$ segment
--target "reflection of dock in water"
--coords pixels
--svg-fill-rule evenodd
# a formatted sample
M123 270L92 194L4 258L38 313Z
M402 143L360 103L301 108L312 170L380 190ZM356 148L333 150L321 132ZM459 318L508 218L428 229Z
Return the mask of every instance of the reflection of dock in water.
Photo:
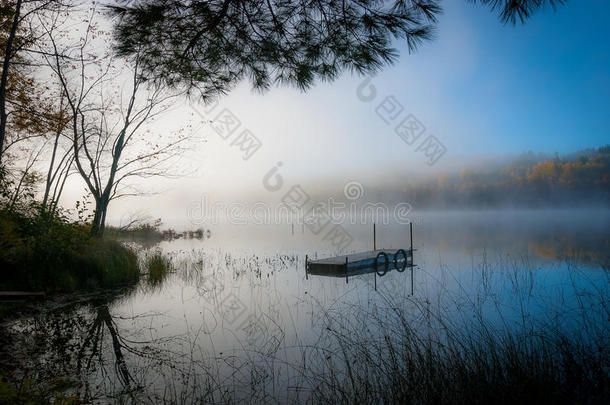
M383 277L390 271L395 270L399 272L404 272L407 268L411 269L411 289L413 293L413 268L417 266L413 263L413 247L412 224L410 224L410 248L393 250L387 249L376 249L375 225L373 233L374 235L373 250L369 251L337 256L328 258L310 261L306 255L306 279L309 275L333 277L345 277L347 284L350 276L365 275L363 274L374 273L375 277L375 290L377 283L377 276Z

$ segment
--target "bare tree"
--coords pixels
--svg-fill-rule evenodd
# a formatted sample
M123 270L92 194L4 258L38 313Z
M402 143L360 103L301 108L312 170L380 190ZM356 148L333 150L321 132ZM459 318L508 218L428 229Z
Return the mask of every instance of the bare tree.
M19 147L10 155L7 162L10 166L11 170L4 173L5 189L5 195L4 207L10 209L30 210L34 208L52 213L56 212L60 198L69 175L74 173L71 169L73 165L73 152L71 148L65 148L65 142L60 142L62 135L58 132L54 138L40 137L21 142ZM43 198L41 203L37 202L37 188L42 181L44 185Z
M66 148L62 127L65 127L66 107L56 101L62 99L61 94L53 92L47 78L37 75L40 62L37 51L42 32L39 22L47 14L70 9L63 0L9 0L0 2L0 35L3 45L0 49L3 62L3 68L0 83L0 152L3 186L7 195L5 207L12 209L39 206L36 200L36 184L32 184L33 179L40 182L46 177L42 207L55 211L71 166L71 148ZM29 204L19 204L27 200Z
M116 61L109 52L100 53L110 41L107 33L95 22L101 13L92 4L84 18L85 27L72 38L58 22L58 16L47 24L48 49L40 51L62 88L70 116L70 124L65 132L71 139L75 167L91 193L96 204L91 233L99 236L103 235L108 207L111 201L121 197L141 194L128 179L163 175L168 175L167 165L180 155L186 136L180 135L169 137L164 134L153 134L146 125L169 107L169 102L180 94L176 92L167 92L161 85L149 82L141 75L139 54L127 60Z

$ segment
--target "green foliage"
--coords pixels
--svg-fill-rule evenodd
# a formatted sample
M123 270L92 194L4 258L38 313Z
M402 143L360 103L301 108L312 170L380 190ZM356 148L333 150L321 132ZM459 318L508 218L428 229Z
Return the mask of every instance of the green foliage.
M63 211L43 206L37 201L33 189L34 185L27 184L26 190L33 188L31 192L16 193L15 184L4 170L0 170L0 289L17 290L33 290L51 292L68 292L85 289L112 288L135 283L139 278L139 269L137 255L130 249L117 241L92 237L89 225L81 221L75 222L70 220Z
M88 242L79 252L68 258L69 267L70 271L66 275L69 282L76 281L75 288L93 289L98 288L108 288L133 284L138 281L140 272L136 252L116 241L96 238L90 238Z
M550 6L554 9L559 5L565 4L567 0L522 0L518 1L512 0L471 0L473 3L478 1L481 3L487 5L493 10L498 12L500 20L504 23L514 24L518 21L523 22L532 16L535 11L546 5Z
M31 380L25 380L17 387L10 383L8 379L4 375L0 375L0 405L34 404L43 403L45 398L40 394Z
M248 79L255 89L267 89L274 83L294 85L302 89L308 88L317 80L333 80L344 70L354 70L361 73L371 73L396 60L398 54L392 45L393 39L404 39L410 49L415 49L418 44L431 37L431 25L441 11L437 1L404 1L382 2L375 0L343 1L253 1L249 0L175 1L156 0L132 2L110 8L117 17L115 31L119 53L123 55L137 55L147 78L160 81L173 87L198 88L204 98L225 93L243 79Z
M317 80L334 80L343 70L371 73L396 60L398 55L393 43L397 40L404 40L410 52L431 38L439 15L442 11L440 0L396 0L387 2L375 0L332 1L276 0L193 0L124 1L109 8L117 18L115 28L118 54L137 57L147 79L160 81L171 86L200 90L204 99L225 93L241 80L248 79L255 89L267 89L274 83L294 85L301 89L309 88ZM502 22L524 21L542 6L563 4L565 0L478 0L499 12Z

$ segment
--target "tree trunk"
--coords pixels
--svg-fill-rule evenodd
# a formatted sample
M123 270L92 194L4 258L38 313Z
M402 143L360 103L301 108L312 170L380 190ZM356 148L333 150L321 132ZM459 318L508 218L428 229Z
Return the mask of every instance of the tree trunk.
M101 238L103 235L105 227L105 223L106 211L108 206L108 202L106 198L102 197L96 199L96 204L94 217L91 230L92 235Z
M8 116L6 110L6 89L8 81L8 71L12 55L12 48L19 22L22 0L17 0L15 9L15 13L8 40L7 41L5 51L2 74L0 82L0 168L1 165L6 132L7 118Z
M48 200L53 180L53 172L59 139L60 134L59 131L56 133L56 137L54 143L51 159L48 170L46 179L45 188L42 204L43 209L46 210L47 208Z
M46 210L48 203L49 195L51 191L51 187L55 176L54 172L55 158L56 158L59 141L61 135L63 130L63 109L64 99L65 98L61 97L60 102L60 121L55 131L55 137L51 159L48 170L46 179L45 188L42 205L43 209ZM56 173L57 174L61 168L61 161L60 163ZM53 202L52 200L51 206Z
M96 199L96 210L92 232L96 237L102 237L105 229L106 212L111 198L111 192L115 184L114 182L118 166L118 164L124 144L125 128L118 138L114 151L114 156L112 165L111 165L109 178L103 193L99 199Z

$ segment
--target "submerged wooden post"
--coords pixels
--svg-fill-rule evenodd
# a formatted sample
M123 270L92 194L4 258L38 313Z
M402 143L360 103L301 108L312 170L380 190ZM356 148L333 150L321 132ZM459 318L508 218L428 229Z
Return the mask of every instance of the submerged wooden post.
M308 280L308 267L307 269L308 263L308 256L306 253L305 264L306 276L306 280Z
M377 224L373 223L373 246L374 244L373 248L375 248L372 250L376 250L376 225Z
M345 261L345 265L346 279L346 285L348 282L348 258L346 255Z
M411 220L410 223L410 245L411 261L411 265L413 265L413 228ZM406 258L405 259L406 261Z
M372 273L374 273L374 288L376 292L377 290L377 275L376 271Z

